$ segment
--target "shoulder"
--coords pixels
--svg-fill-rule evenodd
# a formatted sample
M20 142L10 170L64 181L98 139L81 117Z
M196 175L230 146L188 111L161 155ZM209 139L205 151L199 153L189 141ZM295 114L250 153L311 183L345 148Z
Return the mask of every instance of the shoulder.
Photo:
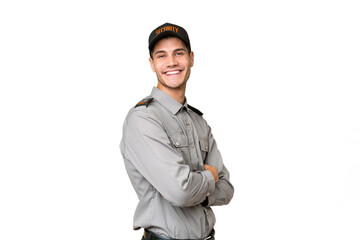
M133 106L129 111L127 117L128 118L135 113L138 115L145 114L145 115L149 112L149 108L153 103L154 98L150 96L147 96L134 105Z
M138 124L142 122L150 119L157 120L155 115L152 109L155 101L153 97L149 96L145 98L144 98L137 103L136 103L134 107L132 107L128 113L126 118L126 122L129 123L131 122L135 124Z

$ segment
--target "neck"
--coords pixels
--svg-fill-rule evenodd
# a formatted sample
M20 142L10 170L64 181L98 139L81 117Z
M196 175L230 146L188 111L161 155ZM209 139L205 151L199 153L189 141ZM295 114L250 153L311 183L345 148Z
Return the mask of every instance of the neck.
M181 104L184 104L185 98L185 91L186 87L185 86L180 88L173 89L165 87L159 83L158 82L157 88L161 90L166 93Z

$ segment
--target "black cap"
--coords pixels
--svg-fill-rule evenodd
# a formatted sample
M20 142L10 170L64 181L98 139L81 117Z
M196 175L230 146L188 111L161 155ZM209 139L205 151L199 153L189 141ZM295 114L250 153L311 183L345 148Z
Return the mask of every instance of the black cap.
M174 24L169 23L165 23L152 31L149 37L149 46L150 56L153 49L153 48L158 41L165 37L170 36L176 37L182 40L186 46L187 47L189 48L189 52L191 52L191 50L190 41L187 33L185 29L180 26L178 26Z

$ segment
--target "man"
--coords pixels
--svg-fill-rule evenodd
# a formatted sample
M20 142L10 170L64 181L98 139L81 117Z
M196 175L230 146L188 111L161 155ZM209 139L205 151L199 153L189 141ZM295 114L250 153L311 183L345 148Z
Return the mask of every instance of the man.
M214 231L215 217L211 206L228 204L232 198L234 189L229 180L229 173L225 167L210 128L199 110L188 105L185 95L186 83L189 78L191 68L194 63L194 54L191 50L190 41L186 30L174 24L166 23L153 30L149 37L150 64L157 77L158 83L153 89L151 95L138 103L129 112L124 123L122 140L120 146L128 174L139 199L134 218L134 230L145 229L142 240L181 239L214 239Z

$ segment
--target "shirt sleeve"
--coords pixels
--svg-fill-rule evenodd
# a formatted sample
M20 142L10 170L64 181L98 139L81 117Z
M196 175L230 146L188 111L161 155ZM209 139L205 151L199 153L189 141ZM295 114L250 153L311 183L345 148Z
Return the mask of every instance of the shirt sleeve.
M125 123L123 135L124 142L123 149L123 154L134 166L149 183L167 200L175 206L182 207L194 206L201 203L209 195L215 190L215 182L211 172L207 171L199 172L191 172L190 168L185 162L181 154L176 151L172 145L159 119L148 109L141 109L143 110L133 112L127 119Z
M228 204L231 200L233 196L234 192L234 188L230 181L230 174L223 163L222 157L219 150L218 150L216 142L212 134L210 126L209 129L209 151L207 156L205 160L205 163L210 165L216 167L218 171L219 179L215 186L215 190L208 196L207 206L217 206L224 205Z

